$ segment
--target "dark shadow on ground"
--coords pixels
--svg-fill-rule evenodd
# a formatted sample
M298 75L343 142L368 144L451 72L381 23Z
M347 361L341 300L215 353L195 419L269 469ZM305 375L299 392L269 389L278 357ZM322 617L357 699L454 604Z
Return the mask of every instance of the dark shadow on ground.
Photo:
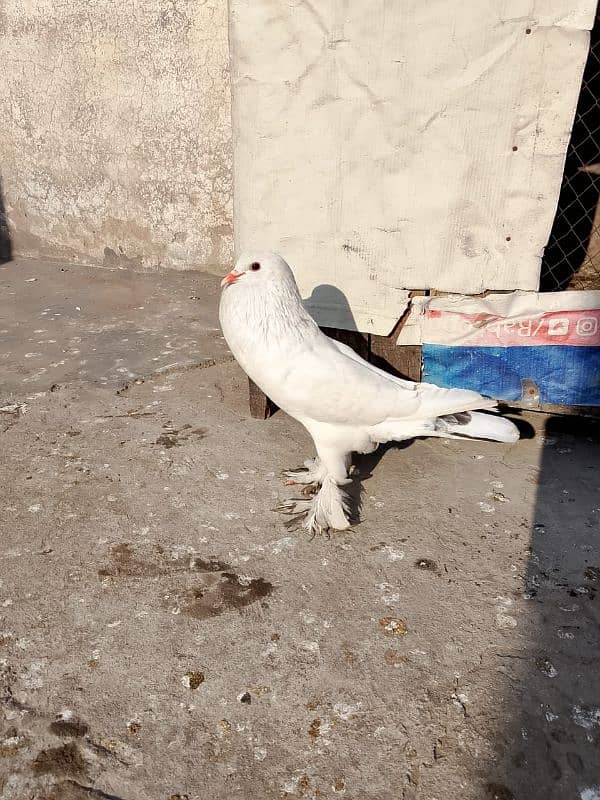
M591 419L555 416L546 420L542 455L537 478L538 485L526 583L521 592L530 610L524 623L527 627L527 645L523 652L516 653L507 666L511 680L504 695L504 708L499 708L499 720L508 719L509 725L498 738L497 786L502 788L501 800L564 800L568 798L598 800L600 793L600 479L599 461L600 422Z
M4 202L4 198L1 178L0 181L0 265L11 261L13 256L12 251L12 245L9 228L7 215Z
M365 491L364 481L369 481L381 461L390 450L403 450L408 448L414 443L415 439L399 442L389 442L380 445L372 454L353 454L353 484L345 488L351 499L353 519L356 523L360 523L360 516L362 508L362 497ZM521 439L529 439L534 438L535 432L531 424L519 416L521 412L517 409L504 408L502 412L503 416L510 418L519 428Z
M352 483L344 487L350 501L350 516L353 526L359 525L362 520L363 508L363 500L368 488L365 484L372 476L375 470L388 451L392 449L407 449L415 440L397 443L391 442L380 445L375 452L368 454L353 454L352 461L353 466L351 472Z
M527 568L523 583L515 591L513 602L525 610L520 615L518 644L505 648L500 672L505 680L493 690L498 699L497 712L489 722L495 736L496 757L491 764L482 762L481 769L485 782L483 800L600 800L600 420L563 416L540 417L543 445L539 468L532 464L530 476L537 485ZM350 493L354 501L362 493L363 487L389 449L410 447L411 442L384 445L371 455L355 456L355 484ZM531 436L532 426L511 414L526 439Z

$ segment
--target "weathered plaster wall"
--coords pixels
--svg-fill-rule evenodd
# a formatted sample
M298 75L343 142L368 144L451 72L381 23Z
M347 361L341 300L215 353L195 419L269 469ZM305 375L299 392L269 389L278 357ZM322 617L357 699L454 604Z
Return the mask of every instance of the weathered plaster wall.
M226 0L2 0L0 7L0 169L13 252L25 255L66 258L85 263L153 270L163 268L223 268L230 258L232 237L231 168L232 162Z

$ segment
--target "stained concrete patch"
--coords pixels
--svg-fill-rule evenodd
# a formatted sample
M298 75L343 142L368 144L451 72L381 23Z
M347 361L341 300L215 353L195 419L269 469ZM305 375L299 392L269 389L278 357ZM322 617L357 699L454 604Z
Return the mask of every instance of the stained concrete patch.
M78 746L74 743L67 743L57 747L44 749L39 752L32 763L31 768L34 773L50 773L55 774L78 775L85 773L86 769L86 765Z
M196 286L208 286L204 300L185 303L191 276L160 277L166 309L185 308L180 320L149 303L147 276L130 276L125 291L121 272L76 274L78 323L53 322L82 339L78 346L89 374L83 377L69 362L29 387L37 366L14 353L38 352L27 339L40 324L30 318L50 304L40 295L27 296L0 271L14 295L0 298L11 343L4 340L0 373L8 390L0 400L0 543L0 793L3 800L174 800L232 800L296 798L387 800L590 797L600 783L597 754L600 741L598 698L600 520L597 425L528 415L539 435L513 445L425 440L356 459L364 483L362 520L352 531L309 540L300 532L288 532L273 508L293 491L278 476L314 453L308 435L280 412L265 423L248 418L246 379L229 357L216 326L216 279L198 276ZM153 371L156 339L142 336L119 353L137 376L124 389L98 348L101 309L113 327L109 347L117 347L116 331L169 328L169 338L193 325L206 359L205 366ZM21 265L33 292L65 292L68 287L49 265ZM133 325L132 296L145 298ZM511 499L508 504L488 496L495 491ZM484 512L479 503L494 504L494 514Z

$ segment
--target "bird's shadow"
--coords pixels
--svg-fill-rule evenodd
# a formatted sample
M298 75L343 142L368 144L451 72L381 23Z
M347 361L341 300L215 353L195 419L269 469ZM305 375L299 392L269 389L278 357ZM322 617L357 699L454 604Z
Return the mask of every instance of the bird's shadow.
M411 446L415 439L401 442L390 442L379 445L378 449L369 454L360 454L354 453L352 459L352 467L350 475L352 483L344 487L350 501L350 520L352 527L356 527L363 521L362 514L364 496L366 492L364 482L372 477L374 471L388 451L393 449L404 450Z
M344 488L350 500L350 521L354 528L362 522L363 499L366 491L364 482L370 479L381 461L390 450L407 450L419 438L429 438L427 437L418 437L405 441L380 444L377 450L369 454L353 454L351 474L352 483ZM502 416L511 420L518 427L521 439L530 439L535 437L535 429L527 420L523 419L521 410L512 408L502 408ZM465 441L476 441L465 437Z
M319 326L328 329L340 329L346 331L358 332L358 327L349 303L343 291L330 284L321 284L314 287L309 297L302 299L305 307Z

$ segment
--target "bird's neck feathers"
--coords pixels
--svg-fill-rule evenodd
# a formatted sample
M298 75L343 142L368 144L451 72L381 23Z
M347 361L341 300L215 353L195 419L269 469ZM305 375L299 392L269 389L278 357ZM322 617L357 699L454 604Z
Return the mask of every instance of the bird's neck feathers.
M275 346L283 340L289 343L293 341L305 341L311 330L318 331L316 324L305 309L295 282L279 282L266 284L239 286L240 292L231 292L231 300L230 313L235 316L246 335L263 346Z

